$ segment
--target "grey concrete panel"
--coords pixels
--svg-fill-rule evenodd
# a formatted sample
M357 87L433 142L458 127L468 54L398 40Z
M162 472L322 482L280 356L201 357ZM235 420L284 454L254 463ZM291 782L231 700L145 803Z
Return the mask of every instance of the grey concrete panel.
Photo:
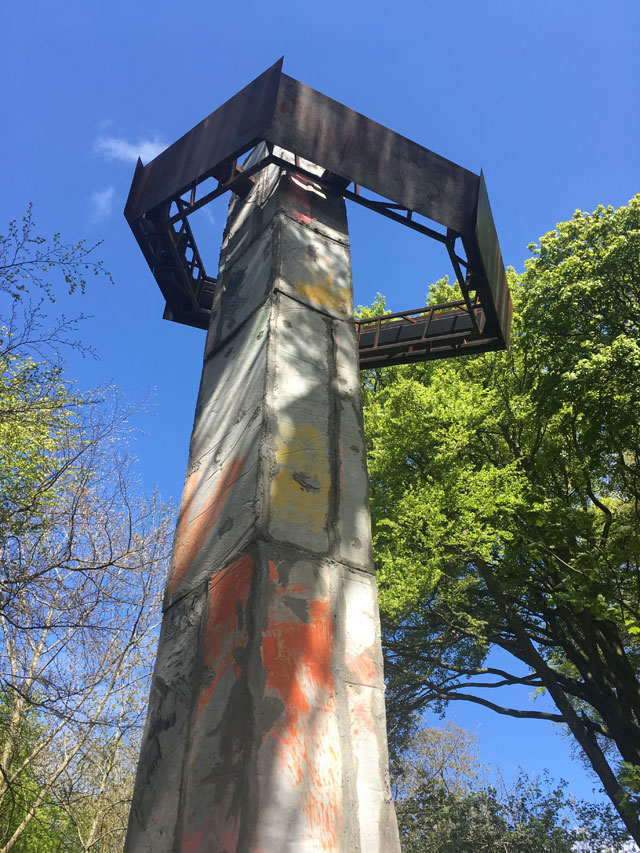
M234 263L226 267L219 280L219 286L222 290L222 302L221 309L224 315L218 327L218 344L225 342L267 298L273 278L274 254L274 243L270 230L258 237L251 245ZM218 345L213 341L213 346Z
M354 322L350 320L343 322L333 322L332 327L335 346L336 370L336 380L335 389L338 394L361 400L361 382L358 361L358 346Z
M322 315L281 294L278 300L275 324L275 362L274 381L270 395L271 403L278 419L296 420L320 417L323 422L329 419L329 389L330 363L332 354L331 326Z
M272 455L268 526L269 534L277 540L303 547L318 553L326 553L329 545L329 508L332 479L332 462L330 452L330 413L328 379L331 347L330 330L323 316L285 297L280 297L276 322L274 349L275 374L273 388L269 396L273 428L270 447Z
M277 287L310 307L340 319L349 318L353 313L352 284L349 251L347 246L322 236L283 216L280 220L281 234L281 258L278 274Z
M266 353L271 307L266 303L250 318L234 338L204 363L190 447L189 463L191 467L201 463L206 455L218 453L218 459L222 454L222 448L233 448L237 430L244 431L248 418L251 422L258 416L254 413L263 406L266 387Z
M257 198L259 186L254 194L253 190L245 203L237 207L237 212L232 225L225 234L222 244L221 250L219 274L223 276L226 271L237 262L249 251L256 240L263 238L273 222L274 218L278 212L278 203L273 195L264 200L262 204L258 203ZM271 173L277 167L269 167L259 174L259 181L263 176L269 177Z
M165 595L165 609L217 571L233 555L244 549L254 539L259 510L257 503L256 490L260 469L259 446L253 441L248 448L245 456L240 456L214 475L201 477L202 489L202 504L193 511L183 529L178 528L172 561L172 567Z
M345 625L344 674L354 780L355 785L361 850L399 853L396 817L390 793L384 698L384 685L376 582L375 578L344 567L341 578L342 617Z
M259 484L266 373L266 354L270 309L267 305L256 312L228 344L205 361L191 445L189 468L178 523L165 599L165 607L210 576L253 537L261 513Z
M348 684L346 688L351 730L351 745L354 763L359 827L360 831L360 849L369 853L400 853L395 811L391 797L388 776L388 757L386 743L384 693L381 688Z
M343 613L346 629L344 652L345 679L352 684L384 689L382 656L380 642L380 627L378 611L377 585L375 576L369 575L342 565L340 579Z
M247 850L242 837L247 835L251 818L247 803L247 781L252 772L250 764L253 754L254 704L252 700L249 658L255 645L255 622L250 611L257 587L261 585L260 566L256 561L256 549L251 549L211 578L201 650L202 674L195 699L188 768L184 789L184 820L182 830L182 850Z
M371 540L371 523L368 499L368 482L363 431L359 418L359 408L353 400L340 398L338 404L339 418L338 433L339 439L338 443L339 467L337 527L336 542L336 556L365 570L372 571L374 567Z
M160 853L174 849L174 838L179 831L179 804L184 765L190 738L190 716L195 693L197 657L201 618L205 601L204 596L193 595L184 599L164 615L152 683L148 710L132 803L125 849L127 853Z
M368 571L373 571L374 566L371 542L371 525L368 495L368 483L359 373L355 331L351 322L333 322L333 333L336 361L336 371L334 381L337 414L338 492L338 503L336 523L336 557Z

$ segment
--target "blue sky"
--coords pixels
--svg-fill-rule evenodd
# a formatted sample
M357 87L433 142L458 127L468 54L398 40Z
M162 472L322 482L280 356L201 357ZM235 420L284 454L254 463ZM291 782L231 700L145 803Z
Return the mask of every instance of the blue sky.
M242 2L140 0L99 4L69 0L62 3L27 0L4 6L0 44L0 152L2 167L0 225L21 216L30 200L41 234L59 231L68 239L105 240L99 251L116 283L95 280L84 299L58 300L65 312L92 314L82 332L101 360L71 358L69 372L86 388L109 379L133 399L153 395L151 413L139 419L135 450L146 487L158 484L165 498L180 499L205 333L161 320L163 301L122 214L137 155L146 160L183 133L284 54L287 73L473 171L484 170L505 263L522 271L529 243L580 208L624 204L640 187L640 4L635 0L518 2L514 0L399 0L395 3L326 0L317 4ZM393 310L420 306L430 283L450 271L444 253L423 238L362 209L349 209L356 303L369 303L380 290ZM516 764L565 776L576 793L589 793L592 787L580 764L570 759L571 747L546 724L522 724L471 706L454 710L454 717L479 735L484 759L499 762L507 774ZM223 202L199 217L197 241L213 272L225 216Z

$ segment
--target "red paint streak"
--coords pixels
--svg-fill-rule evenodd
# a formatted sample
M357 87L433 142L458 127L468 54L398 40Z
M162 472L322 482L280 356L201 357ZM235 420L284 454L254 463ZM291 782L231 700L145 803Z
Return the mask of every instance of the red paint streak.
M266 779L265 795L281 800L276 808L295 808L289 819L296 821L295 837L298 842L314 841L318 849L333 851L338 848L337 829L341 822L340 790L341 786L340 758L335 749L337 738L336 704L331 667L333 628L328 591L323 597L316 597L306 584L293 582L281 586L277 565L269 562L269 576L273 586L262 643L262 659L266 674L266 694L279 699L285 708L264 738L260 749L259 771ZM301 620L286 602L288 596L307 601L309 621Z
M239 822L236 818L233 823L229 826L228 801L229 797L225 797L221 803L215 805L202 828L194 832L184 835L181 844L180 853L236 853L240 829Z
M308 193L304 186L304 179L298 175L291 175L286 192L289 201L292 207L293 214L298 222L308 225L311 221L311 207Z
M212 680L199 696L197 713L199 717L214 693L221 679L232 666L236 679L240 673L234 658L235 650L247 644L248 634L244 624L241 628L238 623L238 604L245 612L250 590L254 561L250 555L244 555L210 578L209 611L205 630L204 645L204 668L212 673Z
M237 457L229 460L194 520L189 521L193 500L200 471L195 471L187 478L182 499L175 539L172 573L167 586L167 593L172 596L179 587L193 561L203 545L211 529L219 517L236 481L241 473L246 457Z
M182 840L181 849L181 853L198 853L199 847L203 837L206 827L193 833L184 836Z

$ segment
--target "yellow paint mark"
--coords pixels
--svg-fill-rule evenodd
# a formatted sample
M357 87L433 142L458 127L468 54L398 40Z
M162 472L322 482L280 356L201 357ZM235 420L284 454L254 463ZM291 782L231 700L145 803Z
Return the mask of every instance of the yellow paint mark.
M302 261L302 266L309 275L304 278L296 278L295 285L296 291L302 296L321 307L332 309L341 313L349 313L351 309L351 293L349 288L336 284L333 276L319 274L318 261L315 256L305 257Z
M295 287L297 292L302 296L321 307L327 308L344 313L348 313L350 308L349 304L351 296L346 288L335 285L334 281L330 276L313 282L304 282L300 279L296 279Z
M280 421L275 454L278 471L271 484L271 511L275 520L303 525L313 532L318 532L324 529L327 523L330 481L330 470L326 437L315 426L306 424L296 425Z

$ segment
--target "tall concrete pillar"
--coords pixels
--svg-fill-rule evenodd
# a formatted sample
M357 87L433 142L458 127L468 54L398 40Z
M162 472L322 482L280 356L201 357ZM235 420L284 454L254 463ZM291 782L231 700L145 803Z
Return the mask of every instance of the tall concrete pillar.
M164 615L126 845L127 853L286 853L326 852L396 853L400 848L389 787L380 634L373 561L347 226L344 201L298 175L271 167L259 174L246 199L232 202L221 254L219 284L206 346L187 475L164 605Z

